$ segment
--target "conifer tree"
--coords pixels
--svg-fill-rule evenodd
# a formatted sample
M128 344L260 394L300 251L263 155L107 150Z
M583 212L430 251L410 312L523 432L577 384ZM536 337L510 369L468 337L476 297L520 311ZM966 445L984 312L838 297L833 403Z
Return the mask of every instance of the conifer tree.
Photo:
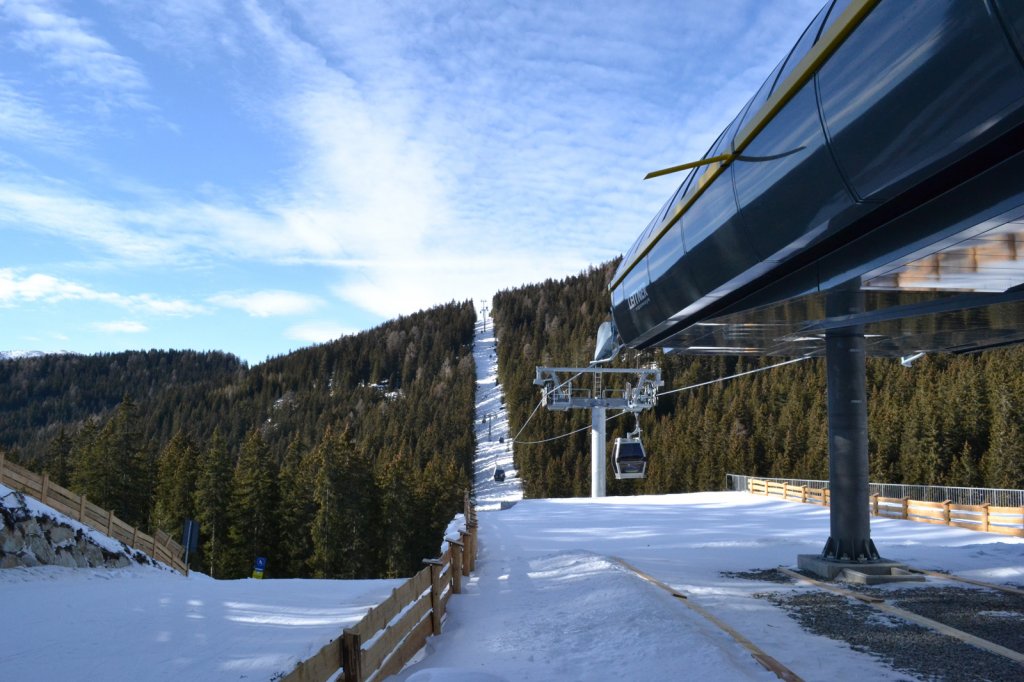
M378 573L380 565L376 551L377 546L375 533L378 508L378 497L372 469L363 455L352 447L349 430L340 431L329 430L315 451L314 505L315 511L311 532L313 551L311 562L315 576L325 578L366 578Z
M73 444L72 439L68 436L63 425L58 434L50 443L47 449L44 470L49 476L52 481L65 488L70 486L72 461L72 450Z
M185 433L178 431L159 456L153 516L153 526L169 533L174 537L186 519L195 518L194 495L197 473L197 463L198 455L195 446Z
M262 556L268 558L268 572L272 573L280 568L275 568L278 557L274 551L277 540L277 510L276 467L269 449L260 431L254 428L245 440L233 475L229 508L231 557L231 572L235 575L246 575L256 557Z
M1024 488L1024 413L1024 400L1019 391L1003 389L996 397L993 416L990 447L983 459L983 466L987 487L1015 489Z
M71 485L76 491L87 496L94 504L113 511L121 519L132 526L145 527L150 516L153 479L153 464L143 441L136 404L126 397L108 422L102 427L92 419L85 424L75 439L72 451Z
M290 444L280 468L278 477L279 499L280 549L285 576L304 577L310 575L309 563L312 552L311 526L315 510L313 500L314 476L311 471L313 456L307 453L301 441L297 439Z
M124 521L134 526L145 527L149 520L151 511L153 484L155 477L155 463L145 443L136 402L126 395L99 437L107 456L113 464L113 487L115 503L113 508Z
M226 551L228 542L229 512L233 474L232 458L227 448L227 444L218 429L214 431L209 443L198 459L198 467L194 503L196 518L200 525L202 563L212 577L225 576L228 569Z
M314 515L310 529L312 545L310 565L315 578L339 578L343 572L349 535L346 531L347 521L341 499L342 489L341 450L344 446L342 438L336 436L330 428L314 452L315 474L313 492Z
M383 552L382 558L384 575L390 578L407 576L414 572L416 561L412 548L412 542L417 532L417 516L414 512L416 500L415 478L410 470L415 466L409 458L401 454L385 459L378 465L377 484L380 494L380 535Z
M101 424L95 419L89 419L82 426L73 441L71 456L72 463L71 478L72 489L85 496L93 503L106 509L111 509L114 505L113 478L112 463L100 441Z

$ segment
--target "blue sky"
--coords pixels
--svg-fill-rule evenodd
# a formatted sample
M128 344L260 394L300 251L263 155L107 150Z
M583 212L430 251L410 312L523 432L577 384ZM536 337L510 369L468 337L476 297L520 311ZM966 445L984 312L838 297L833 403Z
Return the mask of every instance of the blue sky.
M93 352L156 348L225 350L253 363L446 301L489 298L496 290L576 273L624 252L682 178L641 181L646 172L698 158L794 43L823 0L727 0L520 2L379 2L219 0L100 1L0 0L0 349Z

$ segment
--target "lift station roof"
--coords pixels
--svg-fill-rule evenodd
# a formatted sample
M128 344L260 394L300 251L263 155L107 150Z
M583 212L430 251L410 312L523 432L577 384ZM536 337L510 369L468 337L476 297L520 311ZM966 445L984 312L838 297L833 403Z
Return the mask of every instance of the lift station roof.
M788 55L687 176L629 250L611 284L612 315L622 341L633 348L662 347L680 352L794 356L823 353L825 331L862 325L870 354L895 357L916 352L968 352L1024 341L1024 4L1013 0L967 3L956 0L829 0ZM855 292L858 309L837 313L827 304L834 291Z

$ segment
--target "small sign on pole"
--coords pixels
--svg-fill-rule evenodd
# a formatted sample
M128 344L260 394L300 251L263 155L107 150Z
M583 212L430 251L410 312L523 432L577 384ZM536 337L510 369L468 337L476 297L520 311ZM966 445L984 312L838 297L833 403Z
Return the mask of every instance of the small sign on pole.
M266 567L267 561L266 557L258 557L255 559L252 577L256 579L262 579L264 576L264 572Z
M186 566L186 574L189 566L189 559L190 553L196 551L198 547L198 542L200 529L199 524L195 519L186 519L183 528L182 545L185 549L184 561Z

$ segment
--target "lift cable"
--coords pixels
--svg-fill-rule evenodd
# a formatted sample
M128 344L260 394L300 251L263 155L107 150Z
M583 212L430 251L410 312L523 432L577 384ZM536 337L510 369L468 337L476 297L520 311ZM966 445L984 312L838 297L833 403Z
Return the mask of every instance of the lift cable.
M514 444L525 445L532 445L545 443L561 439L592 428L590 424L567 433L558 436L536 441L513 441ZM628 413L628 411L624 410L606 418L606 422L610 421L623 415Z
M737 378L810 359L814 356L806 355L775 364L750 370L727 376L659 393L659 397L693 389ZM553 437L536 441L520 441L516 439L532 418L543 402L542 398L527 421L512 440L512 444L527 445L541 444L561 439L592 428L590 425ZM607 418L606 422L619 417L629 411L625 410ZM581 372L560 385L559 388L579 376Z
M513 443L517 442L518 437L530 422L544 402L544 396L542 396L526 421L512 439ZM552 389L551 392L555 391L576 379L584 373L583 370ZM566 436L572 434L565 434Z
M779 363L742 372L728 376L719 378L675 389L658 393L658 397L680 392L690 390L712 384L721 382L767 370L811 359L811 355L807 355Z

